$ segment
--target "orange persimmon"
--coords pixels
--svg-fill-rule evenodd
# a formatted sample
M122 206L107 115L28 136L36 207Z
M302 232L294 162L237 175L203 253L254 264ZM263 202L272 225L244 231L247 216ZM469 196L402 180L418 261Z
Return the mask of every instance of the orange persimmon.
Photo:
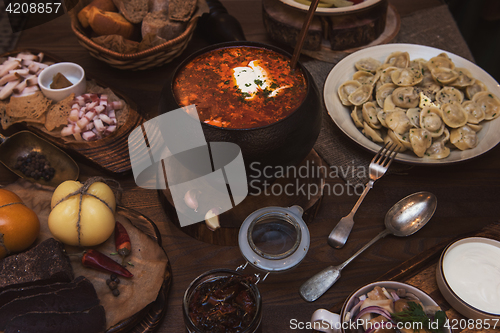
M40 231L40 225L39 220L34 211L26 207L18 195L8 190L0 189L0 259L5 258L8 254L23 251L32 245L38 236Z

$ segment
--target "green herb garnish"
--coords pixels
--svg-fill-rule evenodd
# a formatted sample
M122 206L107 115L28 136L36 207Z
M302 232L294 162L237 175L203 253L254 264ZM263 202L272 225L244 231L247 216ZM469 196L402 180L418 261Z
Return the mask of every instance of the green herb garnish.
M445 331L443 329L445 324L446 318L445 312L440 310L435 313L433 321L427 316L423 309L421 305L414 302L408 302L409 308L403 311L391 314L392 319L398 322L405 322L415 323L414 327L421 327L430 331L434 333L441 333Z

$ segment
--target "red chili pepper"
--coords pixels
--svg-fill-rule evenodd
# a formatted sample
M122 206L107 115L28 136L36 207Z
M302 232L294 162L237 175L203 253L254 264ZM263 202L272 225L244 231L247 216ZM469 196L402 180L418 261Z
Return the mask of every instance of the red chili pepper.
M129 278L134 276L128 270L112 259L108 257L102 253L96 250L89 249L84 252L82 259L82 264L87 267L114 273L121 276Z
M116 221L115 228L114 233L115 231L115 244L117 252L123 257L128 256L131 252L131 243L130 238L125 228L120 222Z

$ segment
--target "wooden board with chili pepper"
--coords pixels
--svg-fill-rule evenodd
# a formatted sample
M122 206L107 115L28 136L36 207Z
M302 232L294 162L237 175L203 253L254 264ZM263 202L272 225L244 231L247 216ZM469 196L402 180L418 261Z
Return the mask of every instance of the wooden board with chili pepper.
M93 283L100 300L106 311L107 333L130 332L147 332L150 327L154 327L163 317L166 307L166 301L171 282L171 273L169 261L161 245L161 237L157 228L153 222L146 217L132 210L118 206L115 218L120 224L116 242L114 234L104 243L98 246L85 249L76 247L66 246L66 251L70 256L75 276L85 276ZM20 180L5 187L20 196L27 206L31 207L38 215L41 225L41 232L36 242L38 243L52 236L48 230L47 221L50 210L50 200L53 189L46 189L25 181ZM125 268L130 274L124 273L124 275L113 274L110 262L114 262L116 267L123 263ZM96 267L87 267L82 264L82 258L85 263ZM103 269L97 269L101 265Z

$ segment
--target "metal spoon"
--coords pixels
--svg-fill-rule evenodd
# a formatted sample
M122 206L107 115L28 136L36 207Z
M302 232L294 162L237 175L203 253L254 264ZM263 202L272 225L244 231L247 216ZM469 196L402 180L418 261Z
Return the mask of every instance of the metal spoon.
M56 187L65 180L77 180L79 175L79 168L75 161L66 153L49 142L28 131L20 131L7 138L0 133L0 162L17 175L30 181L49 186ZM55 170L54 177L48 181L42 179L36 180L23 174L21 171L15 168L18 157L23 157L32 152L37 152L45 155L50 164Z
M343 263L337 266L330 266L313 276L302 285L299 292L303 299L309 302L315 301L327 291L340 277L341 270L360 254L377 241L382 238L390 234L401 237L412 235L423 227L430 219L434 214L437 204L437 199L434 194L427 192L417 192L402 199L398 202L386 213L385 220L386 229L380 233Z

